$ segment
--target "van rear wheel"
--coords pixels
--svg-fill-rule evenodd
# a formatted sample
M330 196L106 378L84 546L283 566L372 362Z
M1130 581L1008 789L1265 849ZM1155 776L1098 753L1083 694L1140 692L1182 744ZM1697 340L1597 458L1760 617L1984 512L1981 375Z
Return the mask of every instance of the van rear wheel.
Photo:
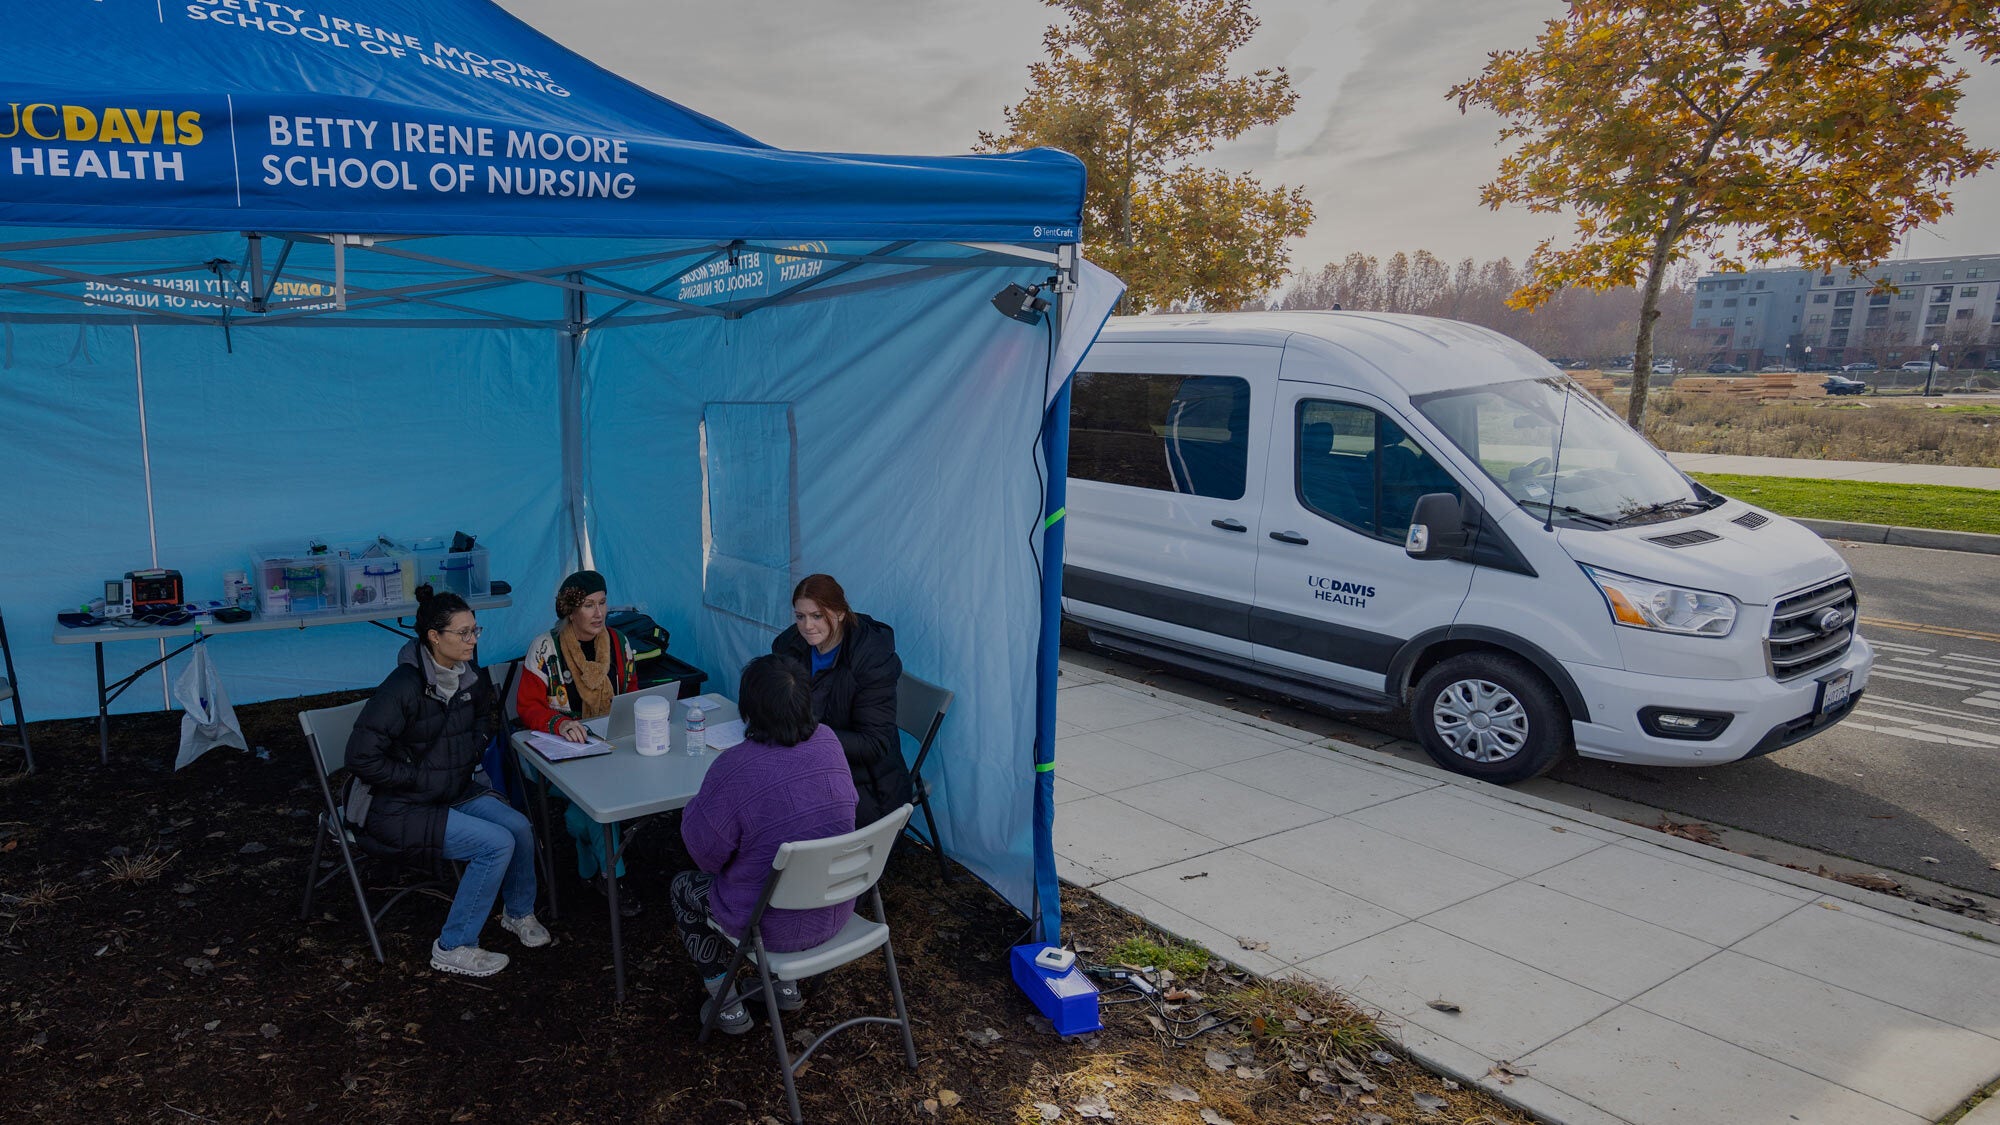
M1410 716L1421 744L1432 759L1445 769L1500 784L1514 784L1544 774L1565 756L1573 743L1569 716L1554 687L1541 673L1520 659L1498 653L1478 652L1449 657L1428 671L1419 681L1410 704Z

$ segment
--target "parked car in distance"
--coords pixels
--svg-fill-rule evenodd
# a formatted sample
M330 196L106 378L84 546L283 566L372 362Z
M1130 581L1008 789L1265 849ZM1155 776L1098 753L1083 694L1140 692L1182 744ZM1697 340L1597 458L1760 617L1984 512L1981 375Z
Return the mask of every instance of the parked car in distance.
M1826 362L1813 361L1805 363L1801 369L1806 372L1830 372L1835 370L1834 365Z
M1848 373L1874 373L1880 371L1879 366L1874 362L1865 360L1843 365L1837 370Z
M1985 366L1985 370L1995 372L2000 372L2000 355L1988 361Z
M1709 364L1706 370L1711 374L1736 374L1743 373L1744 368L1734 364L1723 362L1718 362Z
M1919 373L1925 373L1933 370L1933 362L1929 360L1913 360L1902 363L1900 370L1904 372ZM1950 367L1944 366L1937 366L1936 371L1948 371Z
M1830 375L1821 385L1829 395L1856 395L1866 393L1870 385L1864 381L1848 378L1838 375Z
M1799 369L1785 363L1770 363L1759 368L1759 372L1770 373L1782 373L1793 372Z

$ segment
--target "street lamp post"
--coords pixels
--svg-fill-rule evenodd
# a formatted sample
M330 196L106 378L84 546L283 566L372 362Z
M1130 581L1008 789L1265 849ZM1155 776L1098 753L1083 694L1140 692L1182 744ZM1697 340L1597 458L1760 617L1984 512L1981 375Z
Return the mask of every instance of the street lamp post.
M1931 397L1936 363L1940 345L1934 341L1929 346L1929 366L1927 370L1926 380L1922 397Z

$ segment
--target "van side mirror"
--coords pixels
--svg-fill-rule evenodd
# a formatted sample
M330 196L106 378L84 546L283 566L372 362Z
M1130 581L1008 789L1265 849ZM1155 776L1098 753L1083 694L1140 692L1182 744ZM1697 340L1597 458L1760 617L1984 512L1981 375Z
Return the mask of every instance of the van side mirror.
M1464 512L1457 497L1449 493L1434 493L1419 497L1415 504L1405 543L1406 552L1410 557L1422 559L1460 558L1470 539L1464 527Z

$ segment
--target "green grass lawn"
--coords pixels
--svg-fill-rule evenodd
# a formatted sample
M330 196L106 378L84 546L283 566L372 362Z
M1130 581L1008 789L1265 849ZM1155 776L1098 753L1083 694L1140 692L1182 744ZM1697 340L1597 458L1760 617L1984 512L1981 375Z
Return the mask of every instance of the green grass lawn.
M2000 534L2000 491L1963 487L1692 473L1705 486L1783 515L1818 519Z

